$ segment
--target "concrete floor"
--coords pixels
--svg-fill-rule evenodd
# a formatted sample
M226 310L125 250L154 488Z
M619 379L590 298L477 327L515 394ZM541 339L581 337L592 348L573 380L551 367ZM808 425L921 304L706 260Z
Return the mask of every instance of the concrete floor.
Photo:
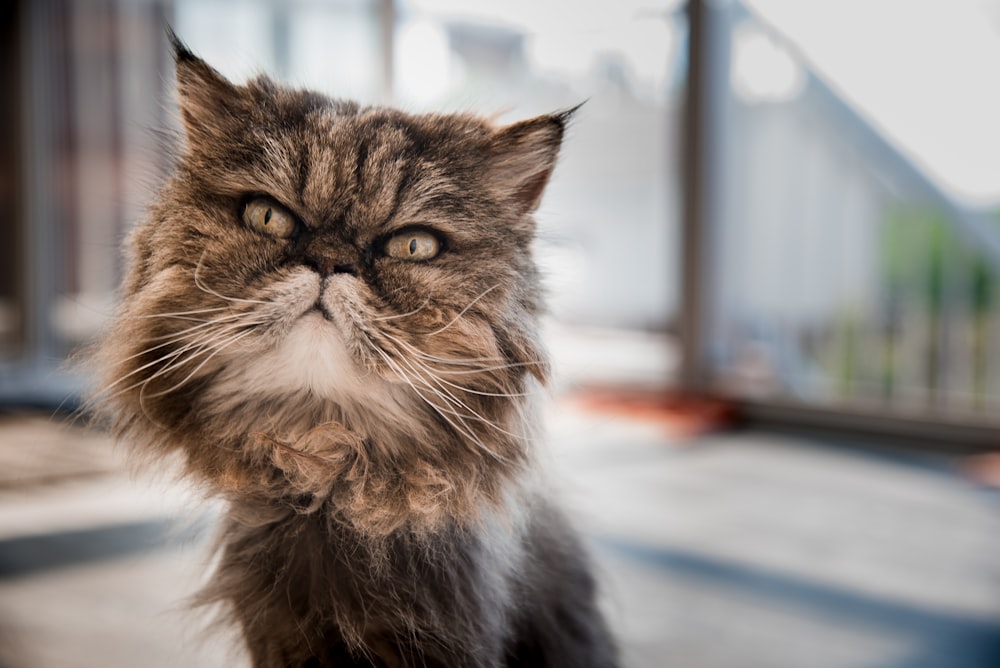
M956 460L883 452L819 439L752 432L713 435L683 440L670 436L662 424L587 409L563 399L551 414L552 465L563 494L590 540L604 584L605 604L622 644L625 666L632 668L997 668L1000 664L1000 495L956 474ZM205 523L214 510L169 481L129 478L105 438L29 416L0 418L0 665L9 668L153 668L245 665L231 638L203 632L205 620L191 614L183 604L206 572ZM77 464L55 465L65 455Z

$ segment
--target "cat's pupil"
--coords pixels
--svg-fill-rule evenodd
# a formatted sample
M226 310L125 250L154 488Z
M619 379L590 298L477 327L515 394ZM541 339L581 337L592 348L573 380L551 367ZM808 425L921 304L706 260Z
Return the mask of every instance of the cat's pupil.
M409 251L411 255L415 254L417 249L417 240L414 238L410 240L409 245Z
M268 224L272 216L272 209L268 208L264 216L264 225Z

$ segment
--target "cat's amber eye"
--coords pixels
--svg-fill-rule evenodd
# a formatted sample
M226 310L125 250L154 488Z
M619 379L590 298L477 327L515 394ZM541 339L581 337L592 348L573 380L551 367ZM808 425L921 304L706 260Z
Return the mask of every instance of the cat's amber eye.
M289 238L295 233L297 226L296 218L288 211L268 198L256 198L251 200L244 206L243 219L246 224L253 229L280 238Z
M441 250L441 243L435 235L425 230L409 230L394 235L387 240L385 247L385 251L388 256L398 259L417 261L429 260L437 256Z

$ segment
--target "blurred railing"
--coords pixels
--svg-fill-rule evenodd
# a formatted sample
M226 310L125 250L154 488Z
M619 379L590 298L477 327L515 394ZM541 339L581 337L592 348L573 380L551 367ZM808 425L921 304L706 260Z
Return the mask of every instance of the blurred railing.
M942 426L1000 426L1000 212L974 211L948 195L829 87L778 34L738 4L705 4L711 50L701 57L717 58L706 74L715 79L701 85L713 90L709 149L716 162L701 172L708 183L702 186L717 210L707 220L706 244L697 296L705 340L691 367L700 386L785 417L817 412L842 421L863 420ZM792 70L775 89L740 80L740 57L746 41L764 41Z

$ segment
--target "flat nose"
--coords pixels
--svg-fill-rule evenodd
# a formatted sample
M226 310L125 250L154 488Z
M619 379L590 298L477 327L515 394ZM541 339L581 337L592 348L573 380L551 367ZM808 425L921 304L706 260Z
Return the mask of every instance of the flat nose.
M357 266L353 263L343 263L331 258L321 257L307 259L304 264L316 271L324 278L331 275L343 273L352 275L357 273Z
M302 260L303 264L311 268L325 278L331 275L340 273L357 274L359 262L359 254L354 248L343 244L322 244L314 243L305 249Z

